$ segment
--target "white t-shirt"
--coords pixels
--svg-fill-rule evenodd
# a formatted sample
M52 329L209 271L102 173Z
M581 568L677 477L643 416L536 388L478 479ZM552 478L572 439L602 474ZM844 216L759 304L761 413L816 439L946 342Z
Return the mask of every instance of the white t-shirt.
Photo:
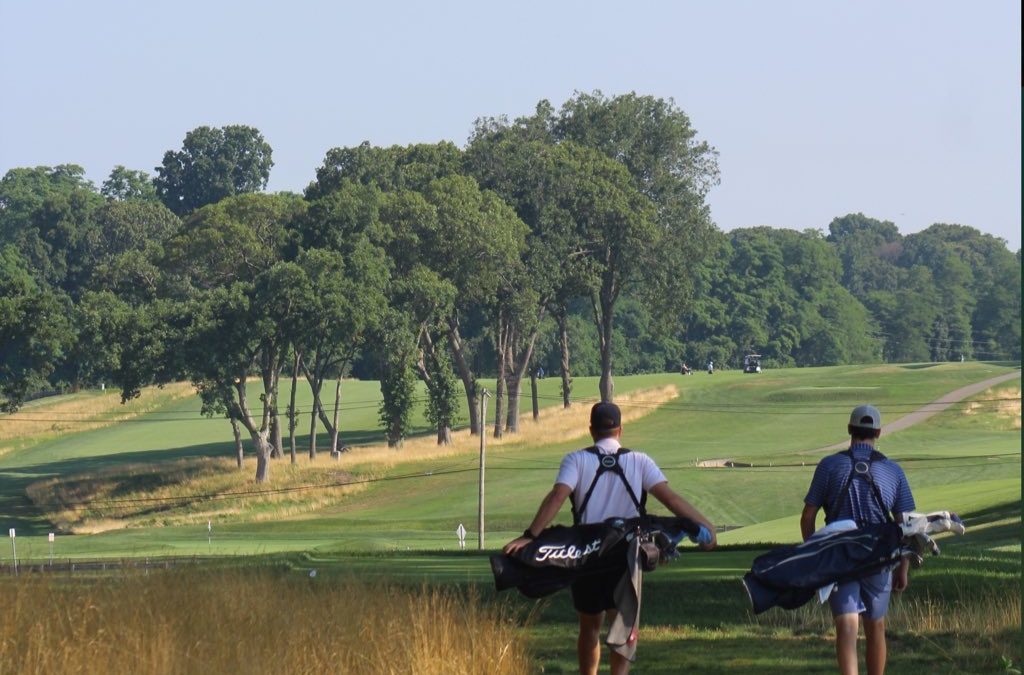
M609 517L631 518L639 514L620 477L611 471L606 471L596 483L580 523L602 522ZM582 449L566 455L563 459L555 482L572 488L574 504L580 506L597 472L600 460L594 454ZM667 480L662 472L651 458L644 453L632 451L618 457L618 461L630 486L639 501L642 491L648 491L654 486ZM601 454L615 454L621 446L616 438L607 438L598 440L595 444Z

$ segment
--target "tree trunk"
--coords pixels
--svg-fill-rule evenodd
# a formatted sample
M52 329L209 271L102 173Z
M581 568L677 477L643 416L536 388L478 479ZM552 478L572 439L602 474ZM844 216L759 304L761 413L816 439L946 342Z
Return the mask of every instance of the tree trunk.
M538 393L536 372L534 369L530 375L531 384L532 406L533 420L538 421L539 417Z
M566 311L561 311L558 316L558 323L561 351L561 383L563 403L563 408L570 408L571 402L570 398L572 387L572 380L570 372L570 365L569 342Z
M270 428L271 458L278 459L283 455L283 446L282 433L278 405L278 378L271 374L272 380L268 389L269 395L270 421ZM271 364L271 371L275 370Z
M508 352L510 348L512 328L506 323L504 312L500 312L499 315L496 345L497 359L497 375L494 398L495 402L494 429L493 434L494 438L501 438L503 434L504 424L506 378L508 358Z
M600 294L600 298L592 298L595 324L598 332L601 362L601 373L599 387L602 401L611 402L614 397L614 386L612 374L612 365L613 297L613 293L603 285Z
M279 459L282 454L281 448L282 442L282 436L279 424L279 419L276 411L272 410L271 415L269 440L271 448L271 458L275 459Z
M447 336L459 376L463 383L467 399L471 435L481 433L479 411L478 387L474 375L468 365L458 330L458 322L454 319L449 319L448 324Z
M296 465L297 461L296 433L295 432L297 424L296 401L296 393L299 365L301 361L301 354L296 350L293 365L293 370L291 382L291 386L289 412L289 442L291 463Z
M519 420L522 383L533 357L533 350L540 328L541 323L546 313L545 305L541 304L528 337L524 341L518 329L513 331L508 342L507 357L508 368L506 378L508 394L508 402L506 428L510 433L517 433Z
M233 416L230 420L233 432L234 438L237 462L238 469L243 469L244 452L241 438L241 433L238 422Z
M268 438L260 434L256 434L253 439L256 448L257 462L256 483L264 483L269 481L270 458L273 448Z
M341 379L340 375L336 381L334 408L333 411L333 422L330 429L331 437L331 452L336 453L338 449L339 425L339 411L340 399Z
M317 444L317 413L316 408L319 397L319 391L314 389L314 408L311 412L310 417L309 449L308 454L310 460L316 460Z
M231 410L229 412L249 433L256 451L257 461L256 482L261 483L269 481L269 460L273 448L270 440L271 410L275 404L274 400L280 369L272 358L264 358L261 368L262 372L261 377L263 381L262 412L259 425L254 421L248 405L245 377L239 377L234 384L237 400L230 403Z

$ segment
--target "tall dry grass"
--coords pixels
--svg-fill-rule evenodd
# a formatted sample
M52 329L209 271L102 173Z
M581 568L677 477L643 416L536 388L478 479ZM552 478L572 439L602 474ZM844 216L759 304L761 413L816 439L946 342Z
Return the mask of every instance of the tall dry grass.
M343 485L353 480L353 476L333 463L320 462L310 465L287 465L276 467L273 483L254 484L251 465L239 470L235 461L224 458L192 458L154 464L128 464L86 474L40 480L27 486L26 494L32 502L60 532L86 534L131 527L203 524L210 520L242 516L251 521L272 520L305 513L341 502L348 496L365 488L366 484ZM288 490L312 485L326 485L335 487L294 491Z
M0 675L102 673L106 675L202 673L243 673L250 674L311 673L453 675L515 675L529 671L529 659L515 619L509 611L487 606L471 593L433 589L412 590L256 570L173 570L166 572L82 581L42 576L25 576L0 583Z
M970 401L962 413L966 416L973 416L981 414L992 415L1009 430L1021 430L1021 387L1016 387L996 388L987 390L982 395L983 397L1001 399L995 402L994 409L992 401Z
M894 595L886 619L887 629L891 632L921 636L936 635L979 636L991 638L1008 632L1018 636L1021 626L1021 599L1018 587L1010 592L997 592L990 590L951 589L941 597L926 596L905 599ZM787 628L797 633L827 633L832 630L833 622L827 606L821 606L816 599L792 611L772 610L753 619L758 625L774 628Z
M95 472L37 481L27 488L28 497L64 533L93 533L126 527L195 524L230 516L254 521L300 515L342 502L348 496L366 488L364 483L321 489L280 491L310 485L337 485L354 480L372 480L403 464L461 457L474 458L479 451L479 436L471 436L468 430L454 431L450 445L438 445L434 436L412 438L396 449L383 444L353 448L336 460L321 452L314 461L301 454L295 466L284 460L273 463L270 484L254 484L255 459L249 457L239 471L233 459L198 458L150 465L126 465ZM551 407L541 410L538 421L527 415L521 419L519 432L494 439L489 433L486 440L488 452L500 452L523 447L548 445L586 436L590 406L584 402L568 408ZM679 395L673 384L617 397L625 424L640 418ZM121 501L114 503L101 501L113 498ZM77 505L92 502L85 509ZM244 494L222 498L235 492Z
M589 423L590 403L581 400L569 408L553 406L540 410L536 422L529 413L521 415L518 433L506 433L500 438L492 437L493 425L488 425L486 443L488 450L512 449L520 447L549 445L587 436ZM471 436L468 428L453 433L451 445L438 446L433 435L406 440L400 448L393 448L383 444L357 448L342 456L341 466L368 465L380 470L388 469L405 462L471 455L479 452L479 436ZM622 410L622 423L626 424L647 415L659 406L678 397L678 389L674 384L618 395L615 400Z

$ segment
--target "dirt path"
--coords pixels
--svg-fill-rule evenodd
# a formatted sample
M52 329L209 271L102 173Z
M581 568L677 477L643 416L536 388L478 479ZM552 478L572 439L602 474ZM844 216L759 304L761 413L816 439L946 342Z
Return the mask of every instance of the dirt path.
M882 428L883 434L888 434L905 429L921 422L963 400L998 384L1012 379L1021 377L1021 371L1014 371L957 389L942 396L938 399L913 412L907 414L889 424L884 424ZM799 454L820 454L836 450L845 449L850 444L848 439L839 443L811 450L804 451Z

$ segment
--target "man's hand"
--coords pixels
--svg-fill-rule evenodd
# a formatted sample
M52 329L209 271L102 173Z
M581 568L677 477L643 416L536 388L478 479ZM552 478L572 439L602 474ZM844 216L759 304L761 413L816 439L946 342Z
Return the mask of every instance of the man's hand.
M696 540L702 550L712 550L717 544L717 538L714 526L699 511L671 489L666 481L652 486L648 493L657 499L677 517L686 518L695 521L701 526L701 531Z
M521 536L509 542L503 547L502 552L507 555L512 555L530 543L531 539L524 536Z
M702 524L697 538L697 542L702 550L708 551L714 549L717 545L717 534L715 529L712 525L706 526Z

